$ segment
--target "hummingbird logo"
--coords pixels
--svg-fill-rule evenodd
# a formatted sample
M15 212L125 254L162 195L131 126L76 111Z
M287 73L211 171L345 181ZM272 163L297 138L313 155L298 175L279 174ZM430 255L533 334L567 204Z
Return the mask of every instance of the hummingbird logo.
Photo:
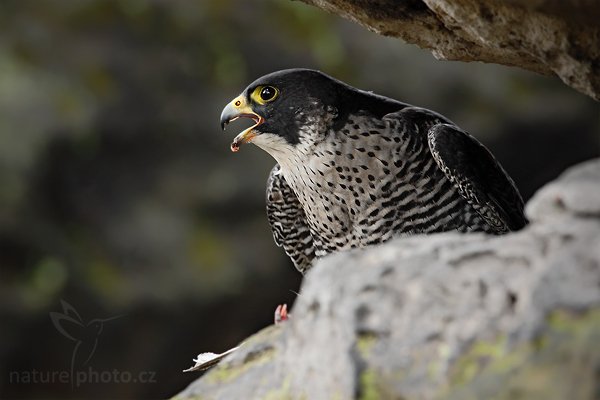
M88 363L94 354L98 345L99 337L103 330L105 323L121 317L119 316L102 319L93 319L86 323L75 309L75 308L65 301L61 299L62 312L50 312L50 317L56 329L64 336L75 343L71 359L71 386L73 386L73 373L74 369L84 366Z

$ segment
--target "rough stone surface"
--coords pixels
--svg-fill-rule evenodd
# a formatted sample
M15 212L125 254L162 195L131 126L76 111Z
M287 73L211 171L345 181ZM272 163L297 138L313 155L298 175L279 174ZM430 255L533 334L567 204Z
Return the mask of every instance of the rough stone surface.
M397 37L426 49L430 49L436 58L448 60L479 61L520 67L544 74L555 74L568 85L596 99L600 99L600 7L596 0L415 0L406 1L384 0L302 0L305 2L350 19L382 35Z
M574 167L540 190L526 208L532 223L522 231L498 237L475 234L464 235L452 233L398 239L376 247L339 254L323 259L307 275L290 321L264 330L251 337L236 351L177 396L182 399L478 399L486 398L515 399L595 399L600 395L597 373L600 369L600 204L600 163L599 159Z

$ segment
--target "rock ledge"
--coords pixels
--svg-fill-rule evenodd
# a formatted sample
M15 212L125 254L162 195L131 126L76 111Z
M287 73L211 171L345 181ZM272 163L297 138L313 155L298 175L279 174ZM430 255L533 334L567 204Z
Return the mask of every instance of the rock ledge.
M354 21L379 34L401 38L407 42L431 50L436 58L445 60L480 61L519 67L544 74L556 75L566 84L600 101L600 5L592 0L426 0L397 1L393 0L301 0Z
M570 169L558 179L541 189L526 207L531 224L522 231L499 237L450 233L398 239L376 247L338 254L321 260L307 276L289 322L267 328L248 339L244 345L178 395L178 399L499 399L592 399L600 393L596 374L600 367L600 202L600 160L593 160Z

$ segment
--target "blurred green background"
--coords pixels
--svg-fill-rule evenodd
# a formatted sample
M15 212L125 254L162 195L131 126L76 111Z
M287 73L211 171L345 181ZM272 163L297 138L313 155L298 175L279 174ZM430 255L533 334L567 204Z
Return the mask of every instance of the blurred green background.
M429 52L371 33L359 26L301 3L284 0L175 1L105 0L1 0L0 5L0 398L165 398L174 394L200 375L180 373L200 351L222 352L272 321L274 307L281 302L292 303L301 278L282 251L274 245L264 212L264 192L267 175L275 161L257 147L245 146L235 156L228 147L240 124L222 134L218 125L221 108L255 78L278 69L294 67L318 68L357 87L441 112L480 139L496 154L526 197L570 165L600 155L599 105L554 79L508 67L435 61ZM75 308L85 325L92 319L122 316L106 323L98 336L87 332L83 342L98 339L96 349L84 369L98 371L153 372L155 382L88 382L76 387L55 380L33 383L15 382L15 373L70 370L75 343L54 327L49 312L62 312L61 298Z

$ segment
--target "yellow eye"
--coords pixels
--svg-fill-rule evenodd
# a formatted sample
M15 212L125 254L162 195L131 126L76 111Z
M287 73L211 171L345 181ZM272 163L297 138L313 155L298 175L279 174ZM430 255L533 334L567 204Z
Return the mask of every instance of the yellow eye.
M275 87L271 86L258 86L251 95L252 100L261 105L263 105L274 100L278 96L279 92Z

